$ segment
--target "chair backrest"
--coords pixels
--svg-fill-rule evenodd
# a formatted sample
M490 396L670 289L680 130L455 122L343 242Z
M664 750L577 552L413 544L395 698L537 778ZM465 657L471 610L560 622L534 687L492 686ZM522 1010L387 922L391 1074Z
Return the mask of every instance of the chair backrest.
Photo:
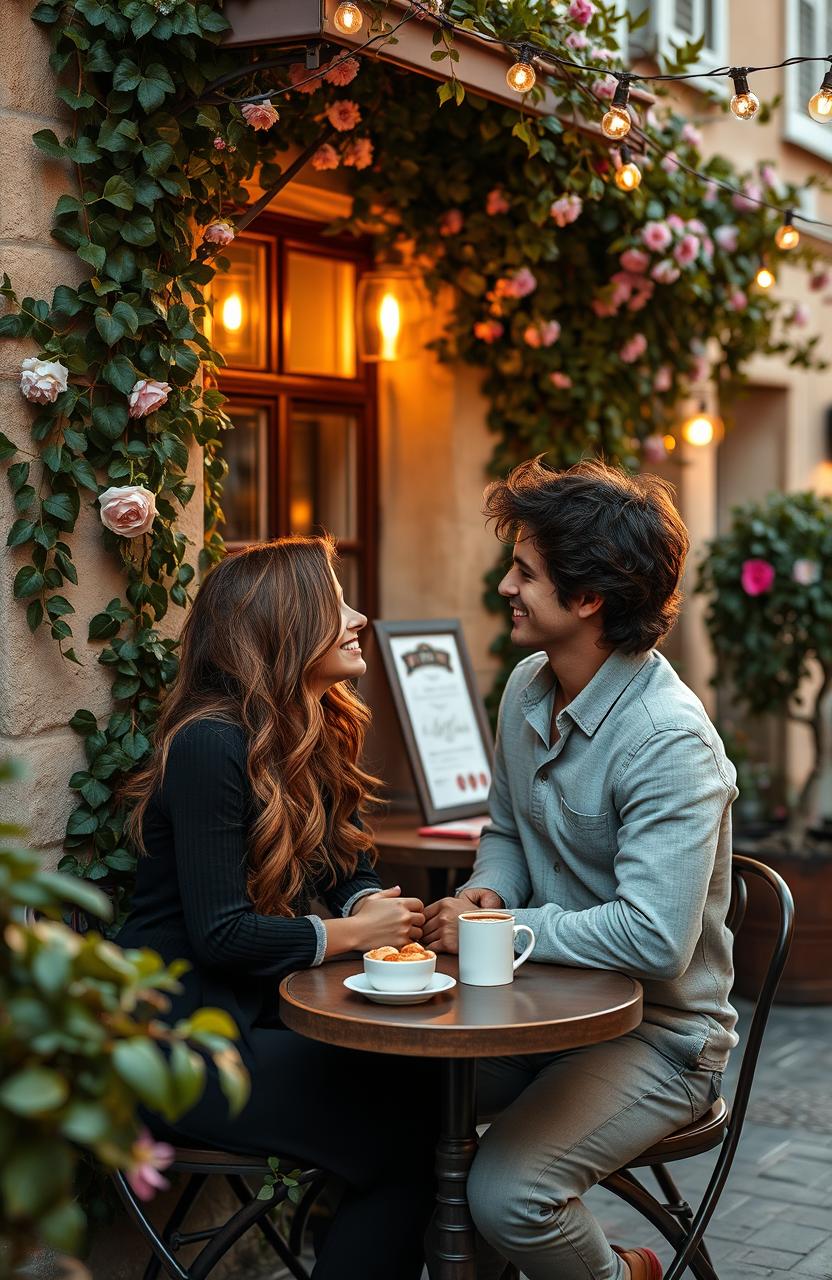
M794 929L794 905L792 895L786 883L778 873L763 863L745 855L734 854L732 862L732 898L727 920L728 926L736 938L746 914L748 903L747 879L752 875L763 881L774 895L778 906L777 930L768 962L755 1001L753 1013L742 1058L740 1071L732 1109L728 1141L737 1141L742 1127L765 1028L780 979L787 960Z

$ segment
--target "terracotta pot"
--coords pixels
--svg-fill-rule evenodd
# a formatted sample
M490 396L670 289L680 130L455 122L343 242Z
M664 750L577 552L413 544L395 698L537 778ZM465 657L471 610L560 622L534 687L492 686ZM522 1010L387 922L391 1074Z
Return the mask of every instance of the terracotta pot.
M776 997L778 1004L832 1004L832 855L814 853L807 857L760 850L751 836L744 832L734 843L735 852L756 858L778 872L788 884L795 902L795 932L789 957ZM748 877L748 909L734 947L736 993L753 998L757 995L769 959L777 928L777 907L773 894L755 877Z

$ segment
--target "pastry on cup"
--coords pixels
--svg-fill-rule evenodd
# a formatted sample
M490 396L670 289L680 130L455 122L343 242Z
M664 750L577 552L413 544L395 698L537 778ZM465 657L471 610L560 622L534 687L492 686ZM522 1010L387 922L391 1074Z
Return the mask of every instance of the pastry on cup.
M380 991L393 992L413 992L423 990L429 985L435 973L436 955L420 947L418 952L410 951L405 955L406 948L399 952L394 948L377 948L364 955L364 971L371 986ZM377 956L381 950L388 953L381 957Z

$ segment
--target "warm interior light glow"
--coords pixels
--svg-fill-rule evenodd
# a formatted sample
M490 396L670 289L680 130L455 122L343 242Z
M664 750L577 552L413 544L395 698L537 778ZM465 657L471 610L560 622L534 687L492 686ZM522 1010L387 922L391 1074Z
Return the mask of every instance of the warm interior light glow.
M363 14L359 6L349 0L345 0L345 2L340 4L335 12L333 20L336 28L344 34L353 34L358 32L363 24Z
M794 249L798 246L800 239L800 235L797 229L791 223L787 223L778 228L775 234L775 242L779 248L786 251Z
M812 119L822 124L832 122L832 67L825 74L819 91L809 99L807 109Z
M621 140L630 132L631 124L631 118L626 108L612 105L602 118L601 127L605 136L613 140Z
M697 415L685 423L683 429L683 436L689 444L700 447L706 446L712 442L714 435L713 422L705 415Z
M758 271L755 278L757 284L760 288L767 289L771 287L775 282L775 277L772 271L767 266L761 266Z
M401 327L401 311L399 303L394 294L388 292L383 297L379 307L378 320L382 339L381 352L381 360L393 361L397 358L398 339Z
M640 169L633 163L629 162L616 171L615 178L616 185L620 190L629 191L634 190L640 185L642 178Z
M668 433L663 436L663 442L665 450L669 453L676 449L676 439L672 434Z
M534 68L529 62L521 60L511 66L506 73L506 80L509 87L517 93L524 94L528 92L534 87L536 80L536 74Z
M242 300L239 294L232 293L223 301L221 312L222 324L226 331L237 331L242 327L243 319L243 309Z

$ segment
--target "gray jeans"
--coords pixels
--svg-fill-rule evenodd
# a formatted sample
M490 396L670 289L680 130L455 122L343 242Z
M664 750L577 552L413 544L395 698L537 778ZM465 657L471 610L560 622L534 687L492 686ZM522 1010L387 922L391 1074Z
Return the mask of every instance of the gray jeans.
M580 1198L588 1189L665 1136L699 1118L720 1094L721 1074L684 1063L674 1034L643 1023L636 1031L615 1040L560 1053L483 1060L478 1067L478 1106L482 1119L496 1116L482 1140L468 1179L468 1196L475 1225L486 1243L477 1276L487 1280L500 1275L502 1264L493 1253L511 1262L531 1280L622 1280L624 1266ZM635 1247L639 1241L621 1242L626 1247Z

